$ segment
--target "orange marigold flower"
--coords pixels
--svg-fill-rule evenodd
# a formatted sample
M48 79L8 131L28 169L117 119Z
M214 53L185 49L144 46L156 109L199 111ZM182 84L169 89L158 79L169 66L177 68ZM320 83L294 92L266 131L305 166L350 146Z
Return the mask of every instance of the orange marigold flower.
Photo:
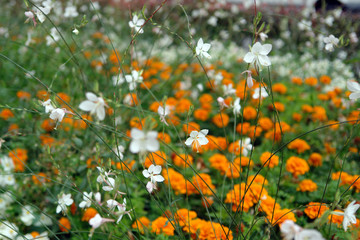
M275 109L279 112L283 112L285 111L285 107L284 104L283 104L280 102L274 102L274 105L272 104L271 103L268 107L269 110L274 110L274 106L275 106Z
M306 192L313 192L317 190L317 184L310 179L304 179L306 180L302 180L299 184L299 187L298 185L297 191Z
M339 121L329 120L327 124L332 126L328 127L333 130L337 130L338 129L340 124L339 125Z
M326 75L322 75L320 78L320 82L327 85L331 83L331 78L330 77Z
M218 113L220 114L216 114L212 119L212 121L218 128L222 128L227 126L229 122L229 116L227 114L223 113Z
M189 211L188 209L179 209L175 214L174 219L178 222L181 227L188 226L191 221L197 217L197 213L193 211Z
M232 233L233 232L228 230L230 229L218 223L212 222L208 221L210 222L206 222L200 227L199 238L201 240L232 240L233 238Z
M202 94L199 99L200 104L204 104L211 103L213 102L213 98L210 94L204 93L206 94Z
M51 147L55 142L55 138L52 137L48 134L42 134L40 135L41 145L43 146L47 146Z
M145 160L144 164L145 168L149 168L152 164L156 165L160 165L163 166L167 157L165 153L161 151L155 151L157 152L149 153Z
M248 132L250 128L250 123L248 122L243 122L242 124L240 123L237 125L236 130L239 134L246 135Z
M342 226L342 224L344 217L343 215L330 214L328 217L329 222L337 224L338 228L340 226ZM334 212L338 212L339 213L344 214L344 212L339 210L335 210Z
M274 209L277 210L281 209L280 205L277 203L275 203L275 199L270 196L266 195L262 195L260 203L260 207L259 210L264 212L268 215L270 215L272 214ZM275 204L275 209L274 207Z
M216 147L218 150L219 146L221 150L225 150L227 147L227 141L225 137L217 137L217 145Z
M15 166L15 171L19 171L23 172L25 164L28 159L27 150L19 148L17 148L12 151L9 152L9 157L12 158L13 162Z
M309 166L305 160L301 158L293 156L286 160L286 170L291 173L292 173L294 177L296 177L300 175L302 175L309 171Z
M54 120L50 119L46 119L42 122L41 127L41 128L48 132L52 131L55 127L55 125L56 125Z
M274 125L271 119L266 117L261 117L263 118L259 118L258 123L264 131L267 131L273 128L273 124Z
M300 77L292 77L291 82L296 85L302 85L303 81Z
M38 173L37 175L33 175L32 178L33 182L37 185L41 185L47 182L50 182L49 178L48 180L46 174L42 172Z
M205 121L209 118L209 111L204 109L198 109L194 111L194 117L196 120Z
M273 214L267 216L267 218L272 225L279 225L279 226L286 220L291 220L295 222L296 222L295 214L289 209L275 209L275 210L273 213Z
M326 121L329 119L327 117L325 108L324 108L320 106L316 106L313 108L312 119L314 120L323 121L321 122Z
M309 77L305 79L305 84L310 85L308 86L313 86L317 85L318 81L317 78L313 77Z
M96 217L94 216L98 213L97 210L91 207L90 207L86 209L81 219L81 221L85 221L88 222L91 218Z
M139 229L140 233L144 234L145 227L146 228L148 228L150 224L150 220L147 217L143 216L138 219L132 224L132 228L135 229Z
M174 235L174 231L175 229L168 218L160 216L152 222L151 227L152 228L151 232L158 234L164 233L165 235L172 236Z
M251 126L249 129L247 136L252 139L255 137L259 137L260 136L262 132L262 128L259 126L255 127L257 126Z
M165 142L165 143L169 144L171 142L171 138L170 138L169 134L160 132L158 134L158 139Z
M240 183L242 184L236 184L233 189L228 192L226 196L225 203L232 203L232 208L233 212L240 211L248 212L250 208L254 206L254 199L245 183ZM244 192L246 191L245 198L244 196Z
M284 84L280 83L275 83L272 87L273 92L276 92L281 94L285 94L287 92L287 88Z
M89 115L81 115L81 117L85 120L79 119L75 120L73 126L75 127L73 128L80 129L86 129L87 127L87 123L85 122L86 120L89 121L93 121L92 117Z
M196 194L200 194L201 191L201 195L206 195L210 196L213 195L214 192L216 192L216 188L212 183L212 181L211 176L205 173L200 173L192 178L192 182L194 185L196 189L194 190Z
M48 99L49 99L50 95L46 90L39 90L38 92L37 90L36 97L39 98L39 99L44 101Z
M306 143L307 142L301 139L295 139L295 140L289 143L287 147L289 149L293 149L297 150L298 155L299 154L304 152L310 149L310 146Z
M238 157L234 159L234 164L240 167L248 167L250 164L251 169L252 168L254 164L252 160L251 161L248 157L244 156L240 156L242 157Z
M308 161L310 166L316 166L314 167L322 166L322 156L318 153L312 153L309 157Z
M176 112L182 114L180 113L184 113L188 111L189 111L191 105L192 105L191 101L185 98L183 98L179 100L176 106Z
M301 121L302 117L302 115L298 113L293 113L292 117L294 121L299 122Z
M8 129L8 133L9 132L13 134L17 133L19 129L19 126L17 124L14 123L10 124L10 125Z
M0 118L5 119L3 120L8 120L10 118L14 117L14 116L13 112L9 109L3 109L0 113Z
M305 104L306 105L302 105L301 109L303 110L301 111L308 113L312 113L314 111L312 106Z
M311 219L320 218L324 213L326 211L329 209L326 205L325 203L321 204L318 202L310 202L307 206L307 207L304 211L305 214Z
M168 185L170 181L170 185L172 189L173 189L176 195L180 194L184 194L188 193L189 195L193 193L193 187L189 182L185 180L184 176L180 173L171 168L168 168L168 170L164 169L163 171L164 183Z
M71 226L70 222L67 218L63 217L58 221L59 225L60 231L65 232L69 232L70 229L71 231Z
M243 114L244 119L248 120L255 119L257 115L257 111L255 110L256 109L250 106L246 106L244 109Z
M331 147L330 143L326 143L328 142L324 143L324 147L325 147L327 153L330 154L335 153L336 152L336 148L332 147Z
M191 155L185 154L181 154L179 155L175 155L173 159L174 164L180 167L188 167L193 164L193 157Z
M322 101L326 101L330 99L329 98L327 94L323 94L321 93L317 95L317 98Z
M61 92L59 93L58 93L56 98L57 100L60 104L64 104L64 102L69 103L71 98L65 93Z
M275 155L271 156L272 154L269 152L265 152L260 156L260 160L263 165L269 167L269 168L273 168L278 165L279 161L279 157Z
M250 183L253 184L258 184L262 186L263 185L267 185L268 183L268 182L262 175L258 174L259 175L254 176L256 175L250 175L247 180L247 183L250 184Z
M31 98L31 94L28 92L20 90L21 91L16 92L18 93L16 94L19 99L25 100L29 100Z
M127 161L117 162L116 164L116 168L120 170L123 170L127 172L130 172L130 169L131 171L136 161L134 160L125 160Z

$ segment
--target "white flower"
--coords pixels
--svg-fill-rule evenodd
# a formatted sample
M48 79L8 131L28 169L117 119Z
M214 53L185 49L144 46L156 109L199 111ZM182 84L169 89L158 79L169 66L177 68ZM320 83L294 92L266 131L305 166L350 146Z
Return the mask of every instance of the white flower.
M224 85L222 86L224 93L225 96L235 94L236 92L236 90L234 89L232 84L231 83L227 85Z
M4 186L8 185L12 186L16 184L16 182L14 176L11 174L4 174L0 175L0 186Z
M244 58L244 61L250 64L254 64L253 63L261 69L262 65L266 67L271 65L270 59L269 59L267 55L268 55L272 48L272 45L270 44L266 44L262 45L261 43L257 42L251 47L250 52L247 53Z
M137 15L134 15L132 21L129 21L129 24L130 28L134 28L136 32L139 32L137 33L142 34L144 32L142 27L142 26L145 22L145 20L143 19L139 19Z
M46 36L46 41L48 46L56 42L60 39L60 36L57 29L54 26L52 29L51 27L50 34L51 35Z
M30 22L28 21L32 20L35 27L37 23L36 22L34 13L31 11L27 11L24 13L27 18L25 21L25 23Z
M22 212L20 216L20 220L27 226L30 226L33 222L35 218L35 215L34 217L33 212L34 212L31 206L27 205L26 205L22 208Z
M0 163L2 167L5 172L9 172L13 170L14 169L14 165L13 161L10 157L6 156L4 156L0 158Z
M201 57L205 57L206 58L211 59L211 57L208 53L209 50L211 46L212 45L208 43L204 43L202 38L201 37L198 41L197 45L195 51L196 49L196 55Z
M251 73L253 73L249 70L245 70L247 71L242 72L242 74L247 73L247 84L249 88L252 88L253 86L253 79Z
M135 89L137 85L137 83L141 83L143 81L143 77L141 76L142 72L143 71L139 71L133 70L131 73L131 75L126 75L125 78L126 81L129 85L129 90L131 91Z
M285 220L281 225L280 230L284 240L324 240L324 239L321 234L321 233L316 230L312 229L304 229L299 226L296 224L291 220Z
M103 224L108 222L112 222L116 221L112 219L103 218L99 215L101 214L96 214L95 217L91 218L89 221L89 223L93 229L95 229L99 227Z
M83 195L83 200L79 205L80 208L85 208L86 206L86 208L90 207L92 202L91 203L91 199L93 194L91 191L90 193L84 192Z
M1 237L6 237L3 239L15 239L19 232L18 227L13 223L11 223L7 221L1 221L0 224L0 229Z
M160 146L158 141L157 139L158 133L154 131L150 131L146 132L146 133L136 128L132 128L131 131L131 136L132 140L130 144L130 151L133 153L145 152L146 151L153 152L158 151Z
M360 84L358 82L352 81L348 80L350 81L347 81L347 88L352 92L349 96L350 101L351 100L354 100L360 98Z
M115 153L120 159L121 160L122 160L124 156L123 155L123 154L125 150L124 146L120 145L116 148L113 148L113 150Z
M268 35L266 33L262 32L259 34L261 41L265 41L268 37Z
M190 133L190 137L185 141L185 144L188 146L192 146L198 150L202 145L206 145L209 141L206 137L209 131L208 129L204 129L199 132L197 131L193 131Z
M102 193L98 192L94 194L95 201L100 205L101 205L101 194Z
M161 106L159 106L158 109L158 113L160 117L160 121L166 124L167 126L168 124L165 119L166 116L170 114L170 110L168 106L164 106L166 107L164 108Z
M123 84L125 81L124 76L123 78L122 74L118 74L120 75L114 76L112 77L113 85L113 86L117 86Z
M58 121L56 122L61 122L63 119L65 115L66 111L63 109L58 108L53 110L52 110L50 115L49 117L53 120Z
M224 98L220 97L219 98L218 96L217 101L220 107L220 111L221 110L225 107L229 107L225 102Z
M36 227L42 226L43 228L44 224L46 226L52 225L52 221L51 218L46 215L47 214L41 213L40 218L39 216L39 220L34 223L34 226L38 226Z
M118 224L121 220L124 214L127 214L128 215L130 219L132 219L130 213L131 210L127 211L126 210L126 199L124 198L123 204L119 204L117 205L118 211L116 214L119 215L119 216L116 222Z
M339 39L334 36L335 35L329 35L331 36L327 37L324 38L325 48L327 51L332 52L334 50L334 46L337 46L338 42L339 44Z
M100 120L104 120L105 118L105 106L107 106L103 98L99 97L98 97L94 94L90 92L87 92L86 94L86 98L89 100L86 100L80 103L79 108L84 111L90 112L91 115L96 114L97 118Z
M99 169L100 174L97 178L97 182L101 184L105 184L106 185L101 188L105 191L112 191L114 189L115 185L115 179L109 176L114 174L110 172L111 171L107 172L103 169L101 167L97 167L98 171Z
M291 220L286 220L281 224L280 229L280 230L284 240L293 240L295 237L302 229L301 227L297 225Z
M79 31L76 27L72 32L76 35L80 34L79 33Z
M215 27L217 26L217 20L218 20L215 16L211 16L208 20L207 23L212 26Z
M65 9L65 11L63 15L65 18L76 17L79 15L77 11L76 7L71 5L72 6L67 6Z
M252 95L253 99L259 99L261 94L261 98L265 98L269 96L265 88L263 87L260 88L256 88L254 91L254 94Z
M107 205L107 206L111 212L115 209L115 207L119 205L119 204L116 200L110 199L106 201Z
M46 16L45 15L49 14L51 10L51 8L49 7L40 7L42 6L38 7L40 9L36 9L35 12L36 15L39 21L42 23L46 20Z
M55 109L51 103L51 100L49 99L47 100L46 101L42 103L42 106L46 107L45 108L45 113L48 113Z
M241 111L240 98L236 98L235 102L234 100L233 111L234 115L238 115L242 112L239 111Z
M332 214L342 216L344 216L343 221L343 227L346 232L348 227L349 226L352 224L356 224L357 221L356 220L355 212L359 209L360 205L360 204L354 204L356 203L355 199L354 201L350 203L347 207L344 212L332 212Z
M69 206L73 203L73 199L71 198L71 194L65 194L63 193L58 200L58 205L56 209L56 213L60 213L62 210L64 214L67 210L66 206Z
M159 175L161 173L162 169L163 168L159 165L153 165L153 164L147 169L149 170L143 170L143 176L146 178L150 178L150 182L148 182L146 186L149 193L151 193L155 188L156 190L156 183L158 182L162 182L166 179L163 178L163 176Z
M250 138L246 138L244 142L241 140L239 140L239 147L240 147L244 148L242 150L242 154L245 156L247 156L249 151L251 151L252 147L253 147L251 143L251 139Z

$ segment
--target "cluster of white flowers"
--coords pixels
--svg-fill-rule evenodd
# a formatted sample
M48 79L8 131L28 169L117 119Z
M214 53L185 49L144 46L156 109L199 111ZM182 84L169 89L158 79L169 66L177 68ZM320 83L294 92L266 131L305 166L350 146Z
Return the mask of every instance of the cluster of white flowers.
M45 108L45 113L50 113L49 117L53 120L57 122L57 124L61 122L65 116L66 112L67 113L73 114L64 108L55 108L52 104L50 99L49 99L42 103L42 104Z
M0 156L0 186L2 187L9 186L13 186L17 183L16 182L15 178L13 174L14 169L14 165L13 161L10 157L6 156L2 156L1 158Z

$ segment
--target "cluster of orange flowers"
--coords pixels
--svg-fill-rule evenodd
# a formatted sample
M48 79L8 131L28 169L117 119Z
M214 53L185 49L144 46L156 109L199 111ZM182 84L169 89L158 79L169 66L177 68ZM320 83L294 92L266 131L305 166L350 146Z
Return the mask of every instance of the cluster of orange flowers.
M360 192L360 175L351 175L345 172L337 172L332 174L332 180L338 180L340 177L340 185L351 185L351 189L354 188L356 192Z
M206 240L213 240L217 239L222 240L232 240L233 236L232 231L227 227L215 222L210 221L206 221L198 218L196 212L185 209L180 209L174 213L173 218L171 213L168 213L166 217L165 216L161 216L151 222L147 217L141 217L135 221L132 225L133 229L138 229L142 234L146 231L150 231L157 234L161 234L162 233L169 236L173 236L177 225L178 226L193 239Z

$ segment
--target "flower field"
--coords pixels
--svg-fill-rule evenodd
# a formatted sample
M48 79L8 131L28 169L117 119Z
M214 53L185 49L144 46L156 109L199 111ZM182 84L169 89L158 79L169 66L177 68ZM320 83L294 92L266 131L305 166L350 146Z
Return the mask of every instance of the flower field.
M287 240L360 239L360 145L359 128L360 112L358 100L360 96L359 71L359 17L340 9L314 11L313 6L301 9L270 6L258 1L244 1L238 5L215 0L181 4L174 1L149 1L141 4L136 1L93 1L11 0L3 4L0 14L0 161L0 239L197 239L201 240L240 239L283 239Z

